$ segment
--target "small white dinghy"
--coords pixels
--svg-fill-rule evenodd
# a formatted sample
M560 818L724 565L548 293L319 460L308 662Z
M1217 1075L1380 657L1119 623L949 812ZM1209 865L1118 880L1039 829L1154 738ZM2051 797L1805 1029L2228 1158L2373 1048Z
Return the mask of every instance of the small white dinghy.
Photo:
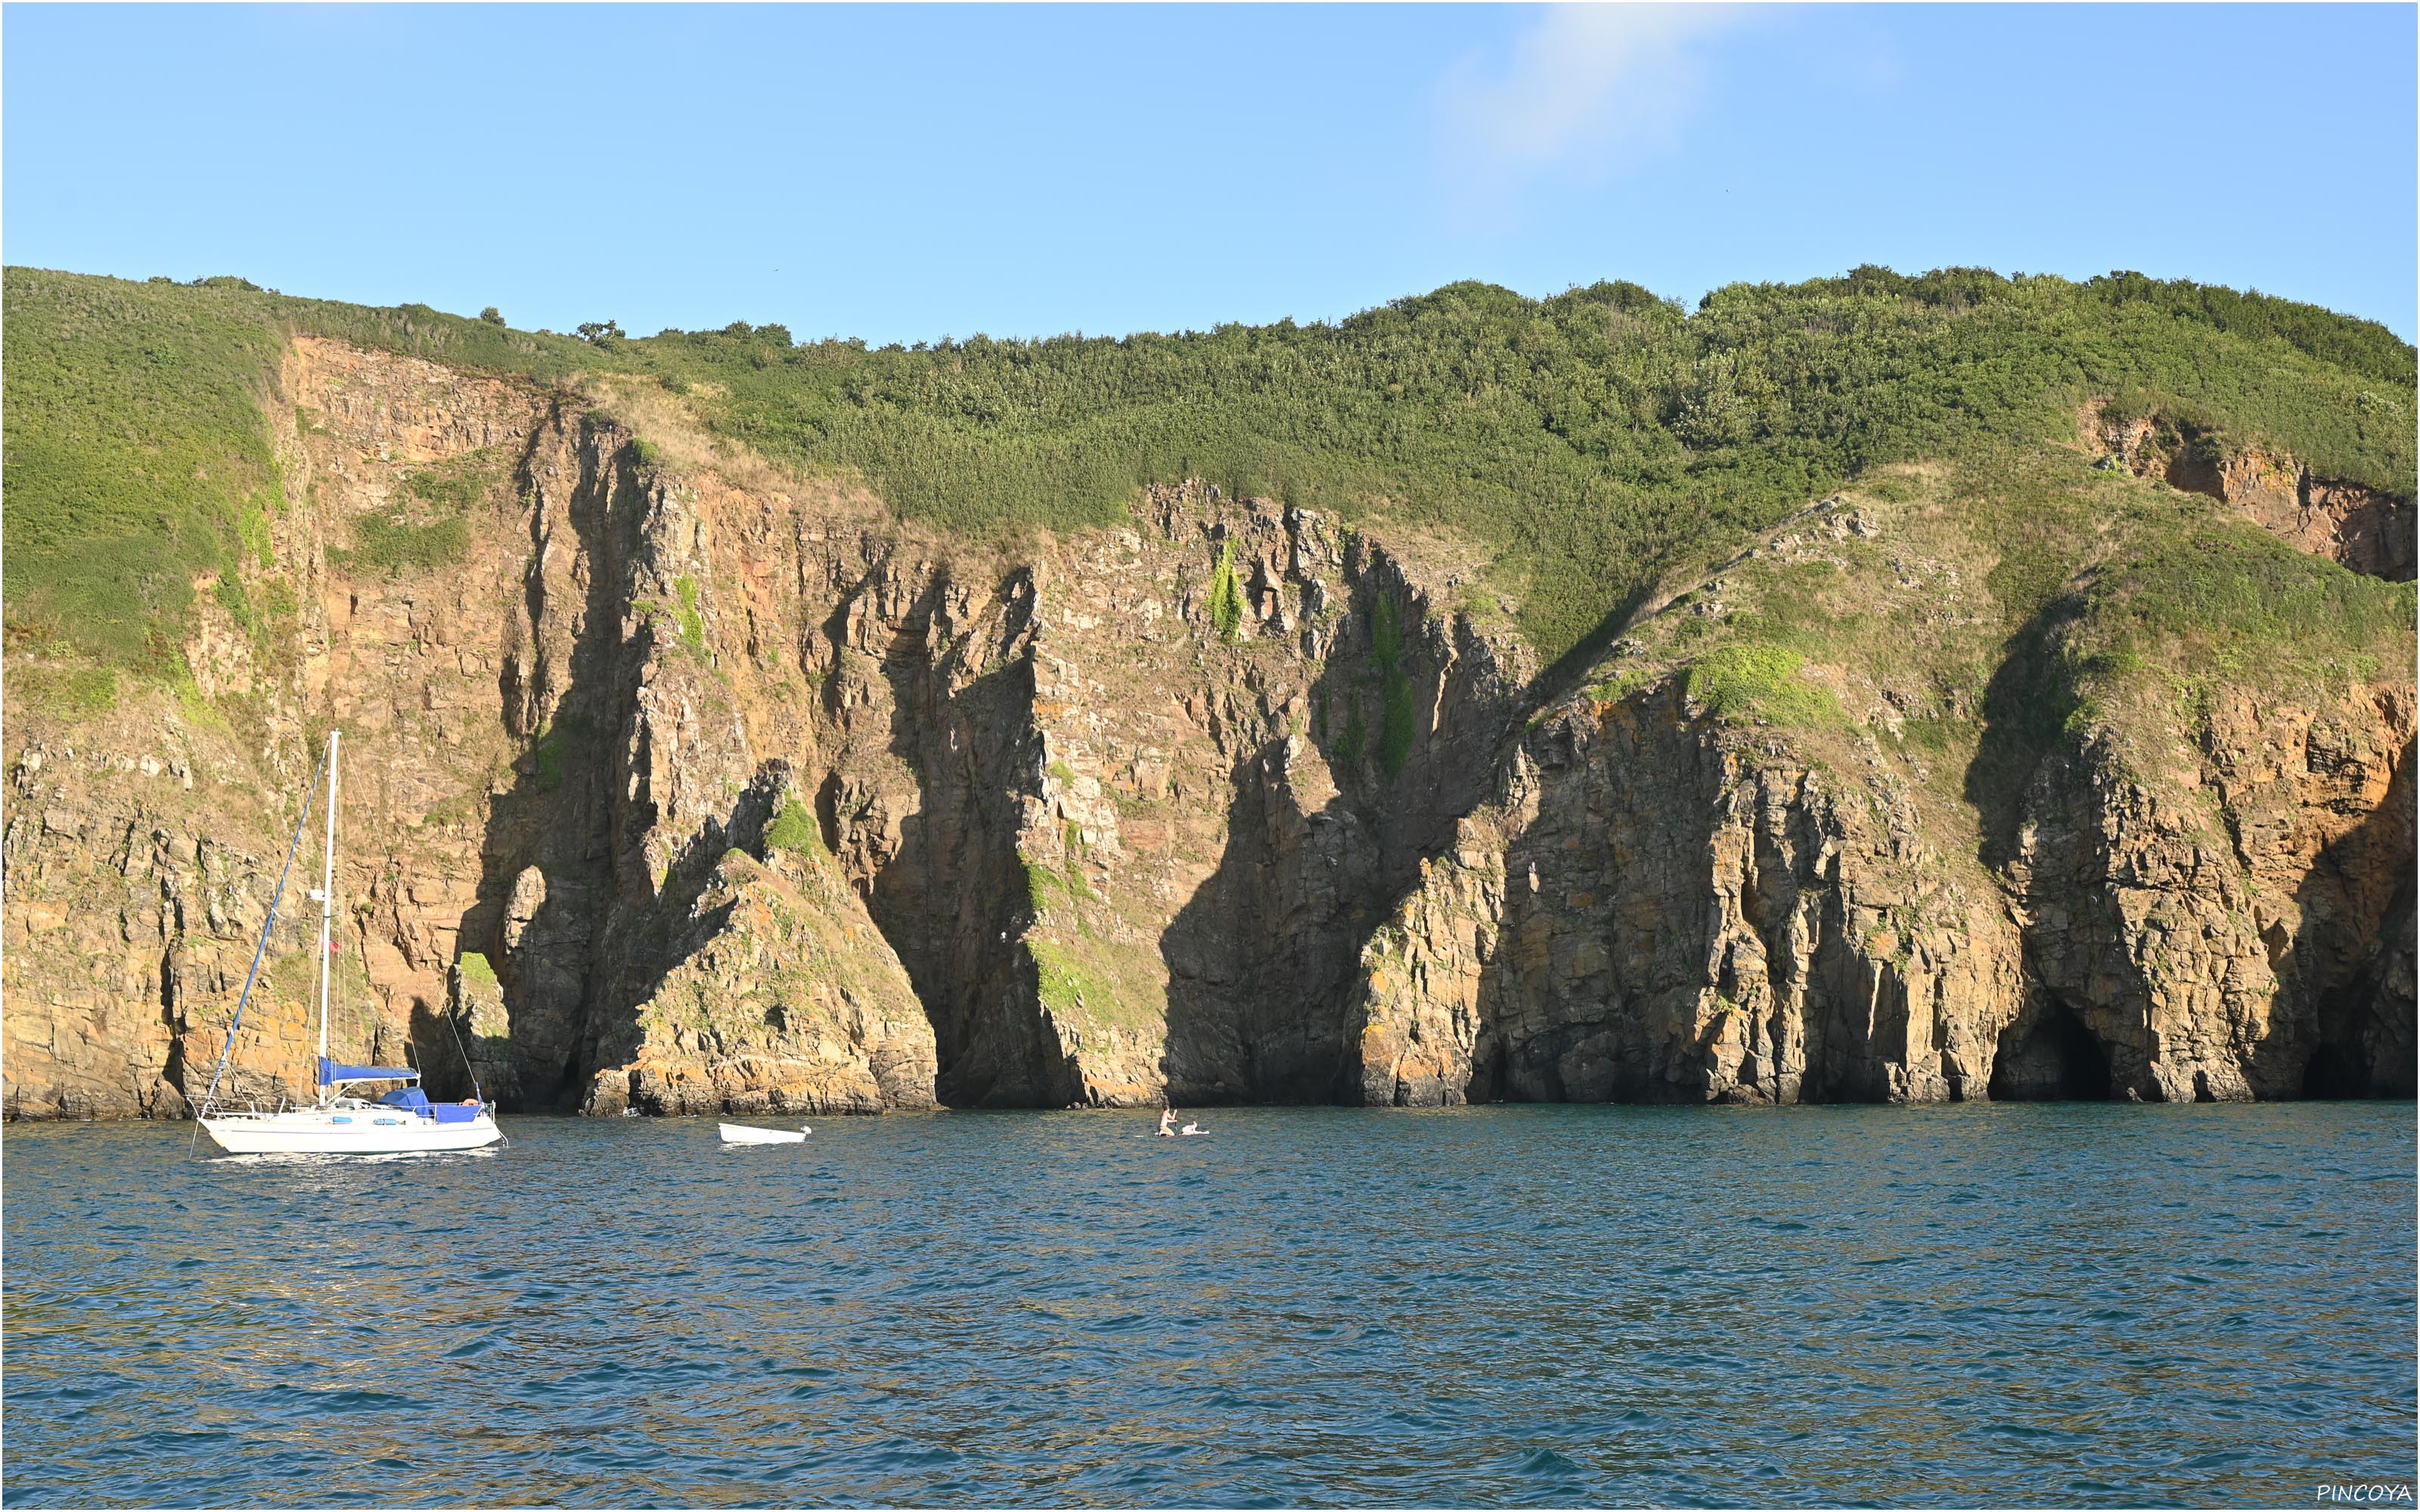
M726 1123L718 1123L722 1142L728 1144L764 1145L801 1143L812 1131L809 1126L802 1125L796 1131L773 1129Z

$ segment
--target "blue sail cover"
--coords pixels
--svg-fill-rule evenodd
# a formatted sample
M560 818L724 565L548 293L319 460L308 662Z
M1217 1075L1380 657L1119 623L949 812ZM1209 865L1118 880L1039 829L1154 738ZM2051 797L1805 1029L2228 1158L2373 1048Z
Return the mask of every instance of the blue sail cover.
M334 1063L323 1057L318 1058L319 1084L324 1086L346 1082L380 1080L417 1080L420 1073L413 1069L372 1066L350 1066Z

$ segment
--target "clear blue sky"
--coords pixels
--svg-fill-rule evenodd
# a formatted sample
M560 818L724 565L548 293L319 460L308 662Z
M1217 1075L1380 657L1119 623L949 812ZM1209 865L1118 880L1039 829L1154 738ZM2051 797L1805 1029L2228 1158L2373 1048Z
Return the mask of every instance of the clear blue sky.
M8 5L0 16L0 162L7 262L134 276L238 273L290 293L473 312L491 302L524 328L614 317L634 334L748 320L872 340L1203 327L1228 319L1328 318L1464 277L1539 294L1613 276L1687 299L1731 280L1798 280L1877 261L1909 271L1952 263L2085 276L2117 268L2257 288L2415 330L2415 8L2408 5L1550 9L1528 7L1155 8L146 7Z

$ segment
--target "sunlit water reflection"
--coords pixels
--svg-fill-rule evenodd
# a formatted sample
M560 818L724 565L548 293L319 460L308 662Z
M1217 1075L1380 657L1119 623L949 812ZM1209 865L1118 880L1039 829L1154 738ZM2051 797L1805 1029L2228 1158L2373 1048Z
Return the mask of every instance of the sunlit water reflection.
M2413 1475L2413 1110L2410 1104L1747 1109L1211 1110L1208 1138L1156 1140L1146 1114L959 1114L820 1120L806 1145L724 1149L709 1121L511 1119L500 1151L380 1162L188 1156L184 1127L12 1125L6 1134L6 1504L1360 1504L2308 1502L2317 1484Z

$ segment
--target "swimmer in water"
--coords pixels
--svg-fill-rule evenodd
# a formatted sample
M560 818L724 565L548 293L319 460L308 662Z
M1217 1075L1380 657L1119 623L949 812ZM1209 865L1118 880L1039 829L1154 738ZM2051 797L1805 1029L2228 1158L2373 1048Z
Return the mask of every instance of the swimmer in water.
M1171 1106L1164 1104L1159 1119L1157 1131L1158 1135L1164 1137L1175 1137L1172 1126L1176 1116Z

